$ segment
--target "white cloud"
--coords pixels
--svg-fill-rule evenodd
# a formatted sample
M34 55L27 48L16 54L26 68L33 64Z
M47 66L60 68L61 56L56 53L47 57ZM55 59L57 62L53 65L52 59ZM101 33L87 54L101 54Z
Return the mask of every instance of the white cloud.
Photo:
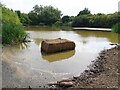
M28 12L33 9L32 8L35 4L42 5L51 5L57 8L62 11L63 14L66 15L77 15L79 12L80 11L84 9L85 7L89 8L89 10L93 13L112 13L116 11L118 11L118 4L119 0L2 0L1 2L7 6L5 7L12 8L14 10L22 10L20 11L25 12L29 13Z

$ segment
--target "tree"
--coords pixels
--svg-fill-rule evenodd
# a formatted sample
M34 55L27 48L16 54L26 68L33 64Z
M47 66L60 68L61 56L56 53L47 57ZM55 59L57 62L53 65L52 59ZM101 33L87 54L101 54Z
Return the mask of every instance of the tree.
M32 8L34 9L29 13L29 17L33 25L34 23L38 25L42 23L42 24L47 25L51 25L55 23L55 22L60 20L62 13L61 15L61 11L56 8L55 8L51 6L45 6L39 5L41 6L36 5Z
M28 16L30 20L30 25L39 25L39 19L37 13L35 13L31 11L31 12L28 13Z
M14 12L18 13L17 14L20 19L21 15L21 11L18 10Z
M14 12L13 12L7 8L6 7L2 7L2 23L9 23L10 22L11 23L20 24L20 21L16 13Z
M62 17L62 22L65 23L69 22L70 21L70 17L67 15Z
M91 14L90 10L88 10L88 8L83 9L85 10L80 11L78 15L76 16L85 15Z
M30 22L30 18L29 20L28 14L23 13L22 12L21 17L20 19L22 24L24 25L28 25Z
M24 25L28 25L30 22L30 18L29 20L28 14L22 13L18 10L19 11L15 11L17 14L19 18L21 23Z
M33 12L36 13L38 14L36 15L40 14L41 11L39 6L37 5L36 5L32 8L34 9ZM41 7L42 7L42 6L41 5Z
M79 16L75 17L75 18L72 23L72 26L75 27L88 27L89 25L89 20L90 18L86 15L83 15Z

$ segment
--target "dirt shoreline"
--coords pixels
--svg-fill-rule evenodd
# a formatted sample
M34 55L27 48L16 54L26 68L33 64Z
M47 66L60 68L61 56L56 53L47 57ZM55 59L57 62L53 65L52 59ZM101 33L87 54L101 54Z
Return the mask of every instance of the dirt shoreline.
M118 56L120 52L120 45L117 45L113 48L102 51L99 55L99 57L95 58L97 59L93 61L91 65L88 66L89 69L84 71L80 76L71 78L72 79L57 81L57 83L51 84L50 83L50 88L56 88L60 89L69 88L118 88L120 85L119 81L118 83L119 74L119 70L118 72L119 67L118 67L120 62L118 62Z

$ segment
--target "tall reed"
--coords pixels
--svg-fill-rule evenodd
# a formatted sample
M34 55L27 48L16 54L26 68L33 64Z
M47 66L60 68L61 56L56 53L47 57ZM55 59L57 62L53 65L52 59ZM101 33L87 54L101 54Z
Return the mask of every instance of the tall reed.
M8 44L12 44L17 43L21 41L25 38L26 32L25 34L24 28L21 24L9 23L3 23L2 28L2 43L3 45Z

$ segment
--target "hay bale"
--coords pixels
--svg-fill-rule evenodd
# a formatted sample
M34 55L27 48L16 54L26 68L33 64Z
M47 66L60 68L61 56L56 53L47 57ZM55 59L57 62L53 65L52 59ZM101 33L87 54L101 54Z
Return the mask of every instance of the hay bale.
M46 53L53 53L65 51L70 50L74 50L75 48L75 43L72 41L70 41L66 39L59 39L61 38L57 39L47 40L42 41L41 46L41 51L45 52Z

